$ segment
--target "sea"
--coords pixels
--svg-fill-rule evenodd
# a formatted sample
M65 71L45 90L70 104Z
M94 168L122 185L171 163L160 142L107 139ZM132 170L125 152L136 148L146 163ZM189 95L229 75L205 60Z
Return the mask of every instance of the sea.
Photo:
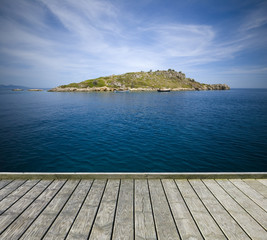
M267 89L233 89L225 91L186 91L165 93L151 92L132 92L128 93L98 92L40 92L0 90L0 172L245 172L267 172Z

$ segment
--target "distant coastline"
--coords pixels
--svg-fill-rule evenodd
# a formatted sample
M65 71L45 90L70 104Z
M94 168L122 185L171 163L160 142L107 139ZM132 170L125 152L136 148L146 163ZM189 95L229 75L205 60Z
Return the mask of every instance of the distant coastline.
M16 89L12 89L12 91L25 91L23 90L32 91L43 91L43 89L28 89L14 88Z
M158 70L153 72L152 70L148 72L132 72L119 75L113 75L105 77L98 77L100 78L86 80L79 83L71 83L67 85L62 85L49 90L47 91L52 92L96 92L121 91L128 90L133 92L138 91L156 91L159 89L169 89L172 91L189 91L212 90L228 90L231 88L225 84L208 84L200 83L191 78L187 78L184 73L170 69L168 70Z

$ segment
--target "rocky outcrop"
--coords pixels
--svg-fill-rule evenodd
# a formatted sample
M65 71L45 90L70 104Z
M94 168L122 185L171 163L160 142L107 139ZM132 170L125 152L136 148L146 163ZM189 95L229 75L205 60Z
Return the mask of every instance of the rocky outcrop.
M43 89L28 89L28 91L43 91Z
M224 84L214 84L210 85L212 88L212 90L230 90L230 87L228 85Z
M224 84L216 84L206 85L207 84L203 85L200 87L196 87L195 90L229 90L230 88L228 85Z
M17 89L19 88L15 89L12 89L12 91L23 91L23 89Z

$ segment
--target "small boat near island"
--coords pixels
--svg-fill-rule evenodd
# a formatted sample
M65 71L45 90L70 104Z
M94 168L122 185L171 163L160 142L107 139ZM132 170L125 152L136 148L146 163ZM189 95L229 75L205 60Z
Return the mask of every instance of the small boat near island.
M170 92L172 90L168 89L159 89L156 91L161 92Z

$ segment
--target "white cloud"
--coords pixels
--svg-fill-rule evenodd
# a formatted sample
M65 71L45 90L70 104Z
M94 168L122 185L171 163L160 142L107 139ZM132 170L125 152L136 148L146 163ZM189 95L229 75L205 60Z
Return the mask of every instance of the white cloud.
M241 31L247 31L262 27L263 26L266 24L267 24L267 13L266 15L267 9L267 2L263 2L255 9L254 9L247 15L245 20L241 27Z
M42 0L38 2L21 0L16 8L12 8L7 3L5 10L10 17L0 17L2 37L0 39L0 53L9 59L11 64L24 64L30 66L32 72L39 72L49 71L50 86L57 85L59 73L64 72L69 73L65 81L81 81L87 78L92 78L100 75L152 69L161 69L176 66L182 70L193 66L231 58L248 46L250 37L246 34L249 30L265 23L266 18L263 14L255 21L243 26L242 35L237 37L231 37L224 43L217 38L217 31L210 25L187 24L163 22L158 24L152 22L144 23L139 19L134 26L129 27L124 21L127 17L127 12L120 11L119 6L113 5L111 1L93 0L88 1L84 0L76 1ZM51 24L49 15L53 15L55 25ZM43 78L49 76L44 74Z

